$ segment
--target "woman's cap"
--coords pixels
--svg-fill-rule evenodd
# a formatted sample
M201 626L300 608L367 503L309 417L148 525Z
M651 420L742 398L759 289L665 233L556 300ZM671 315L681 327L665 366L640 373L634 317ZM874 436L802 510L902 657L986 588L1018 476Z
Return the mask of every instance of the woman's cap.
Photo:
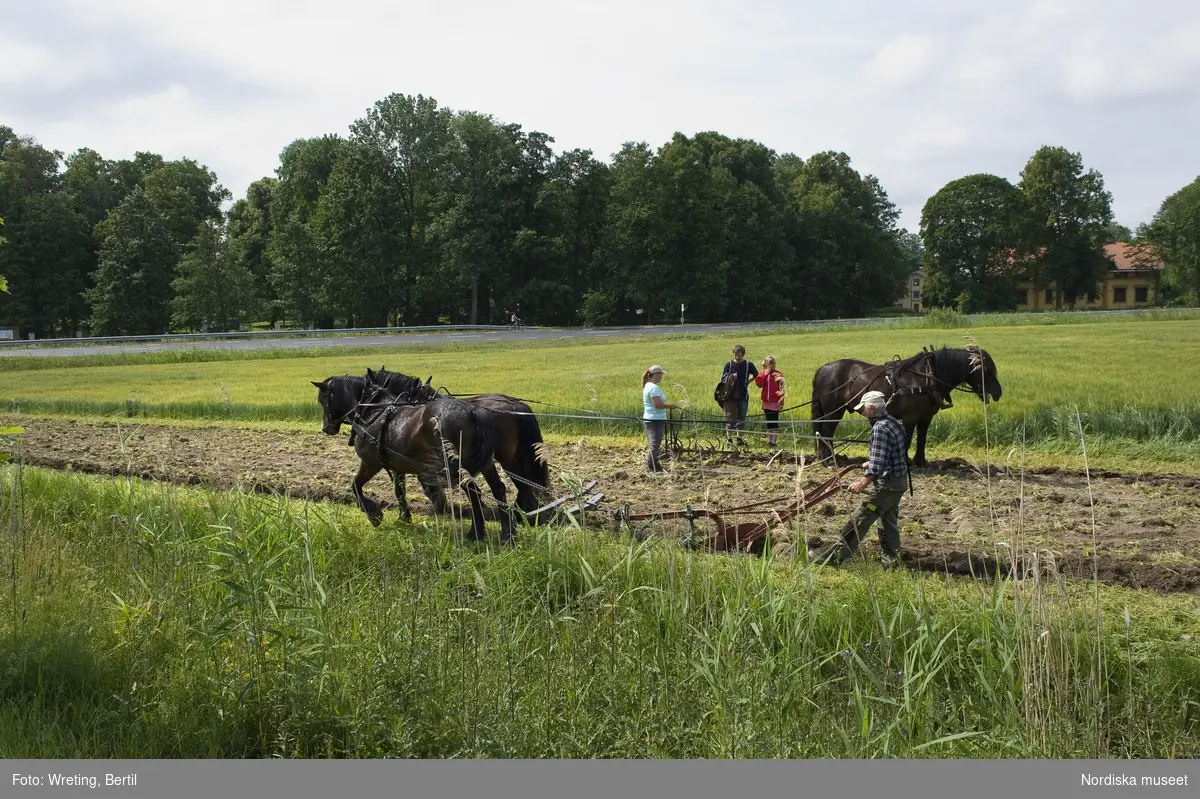
M657 365L653 365L647 370L648 374L666 374L665 370L661 366Z

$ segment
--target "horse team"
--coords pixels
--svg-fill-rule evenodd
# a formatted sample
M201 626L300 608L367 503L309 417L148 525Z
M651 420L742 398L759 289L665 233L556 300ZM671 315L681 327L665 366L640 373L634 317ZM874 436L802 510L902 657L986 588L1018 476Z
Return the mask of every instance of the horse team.
M549 470L540 425L526 401L498 393L458 397L435 390L430 383L402 373L368 369L364 377L336 376L314 383L323 412L322 431L336 436L344 423L351 427L350 442L361 462L351 487L359 507L377 527L384 517L378 504L363 494L364 485L382 470L389 473L402 519L411 520L405 488L406 475L415 475L436 514L450 509L444 492L451 486L462 488L468 499L472 521L469 538L480 541L486 535L481 491L472 478L481 474L500 508L501 540L511 542L516 514L497 470L498 464L517 487L516 508L534 525L549 488ZM877 365L849 358L824 364L813 376L811 415L818 460L834 462L833 436L843 416L868 390L881 391L888 397L889 413L902 422L907 436L906 447L911 447L914 431L918 439L913 466L925 467L926 434L934 415L952 405L952 390L968 391L985 403L1000 399L1002 391L994 361L986 351L974 347L926 349L914 356Z

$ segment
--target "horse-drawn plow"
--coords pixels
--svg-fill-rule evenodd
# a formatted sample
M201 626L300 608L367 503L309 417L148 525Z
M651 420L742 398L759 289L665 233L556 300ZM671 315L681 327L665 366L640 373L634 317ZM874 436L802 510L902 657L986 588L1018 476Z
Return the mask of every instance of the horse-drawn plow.
M791 494L727 508L693 507L690 502L682 509L631 513L629 505L625 504L606 514L612 532L617 533L626 528L640 537L656 522L672 520L686 520L689 532L683 537L692 545L714 552L762 553L771 530L790 524L792 520L833 496L844 488L842 479L856 467L847 466L817 486ZM559 498L537 509L529 518L543 524L561 516L574 518L585 512L597 510L607 495L596 491L598 480L589 480L576 492ZM726 520L732 517L762 517L734 523ZM701 530L700 520L711 522L711 530ZM573 499L577 501L569 507L564 507Z

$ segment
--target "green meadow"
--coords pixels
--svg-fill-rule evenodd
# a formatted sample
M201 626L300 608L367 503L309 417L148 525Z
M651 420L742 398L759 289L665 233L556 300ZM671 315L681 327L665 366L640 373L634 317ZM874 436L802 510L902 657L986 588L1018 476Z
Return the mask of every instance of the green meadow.
M704 555L660 538L641 542L557 526L524 532L516 548L464 545L444 520L372 528L354 508L10 467L0 470L0 554L5 566L0 586L0 758L421 757L557 758L1194 757L1200 746L1200 604L1197 599L1070 584L1048 573L1023 582L953 579L859 564L833 572L808 565L800 558Z
M967 330L915 328L752 333L742 336L679 337L398 347L300 357L275 357L139 363L134 358L110 367L44 358L37 369L11 368L2 373L0 408L16 412L128 418L310 424L320 417L311 381L381 366L419 376L456 393L499 391L531 399L548 433L639 435L640 375L651 363L660 363L669 373L662 383L670 401L683 402L692 414L712 420L719 412L711 395L733 343L743 344L755 364L771 353L789 382L788 405L801 405L810 399L812 374L822 363L847 356L874 362L915 354L925 345L957 347L974 340L994 357L1003 389L1003 399L987 408L969 393L955 393L955 408L937 415L930 441L970 448L1022 446L1049 454L1079 452L1079 426L1100 451L1168 462L1194 460L1200 449L1200 402L1190 390L1200 383L1200 319L1165 321L1154 318L1077 324L980 327ZM800 423L792 429L806 435L807 406L783 415ZM856 418L844 428L847 438L864 425ZM620 417L604 420L576 417L587 414Z

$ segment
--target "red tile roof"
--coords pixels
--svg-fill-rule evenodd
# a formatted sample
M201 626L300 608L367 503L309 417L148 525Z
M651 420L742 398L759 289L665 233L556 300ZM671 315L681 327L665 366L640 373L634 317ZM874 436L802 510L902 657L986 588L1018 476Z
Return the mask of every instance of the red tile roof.
M1164 266L1163 262L1151 248L1145 245L1135 245L1123 242L1113 242L1105 245L1105 256L1114 263L1117 271L1146 269L1157 270L1162 270Z

